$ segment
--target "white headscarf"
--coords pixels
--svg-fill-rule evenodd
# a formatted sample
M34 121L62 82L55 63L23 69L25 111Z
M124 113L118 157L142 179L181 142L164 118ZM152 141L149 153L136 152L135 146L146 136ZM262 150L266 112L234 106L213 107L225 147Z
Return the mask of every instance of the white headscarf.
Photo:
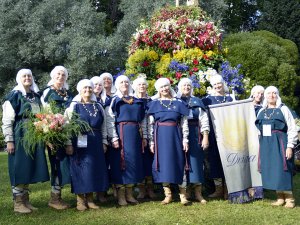
M176 97L176 93L175 92L171 86L169 79L165 78L159 78L155 83L155 85L154 85L157 92L158 93L150 98L154 100L157 99L161 98L160 97L159 89L163 86L168 85L170 90L170 93L173 98Z
M120 91L120 83L123 81L128 81L129 85L128 89L129 88L128 94L129 96L133 96L133 91L130 81L128 77L124 75L119 75L121 76L118 76L115 82L115 87L117 91L116 90L115 96L117 96L121 98L123 97L123 95Z
M111 91L112 94L116 93L116 89L113 83L113 77L110 73L106 72L105 72L100 75L100 79L103 81L105 77L108 77L111 81L112 82ZM106 100L106 96L107 98L105 89L103 86L103 92L102 90L101 96L102 102L105 102Z
M134 80L132 84L132 89L133 87L135 97L137 97L137 93L138 85L141 84L146 84L146 87L148 87L148 83L145 77L141 76L138 77Z
M54 80L53 82L54 77L57 73L59 71L64 71L65 77L66 77L63 87L68 90L69 89L69 85L67 83L68 76L68 72L66 68L63 66L55 66L55 67L50 73L51 80L48 82L47 86L50 86L54 84Z
M229 92L229 90L222 76L218 74L216 75L211 76L210 81L210 83L212 87L216 84L219 83L223 83L224 88L224 92L227 93ZM213 95L215 93L214 89L212 89L209 94Z
M102 84L103 86L103 78L102 80L99 76L95 76L90 79L93 83L94 85L97 84Z
M81 90L85 87L91 87L93 90L94 86L93 82L88 79L83 79L79 81L76 88L78 92L78 94L74 97L72 101L75 102L81 102L82 98L80 94ZM94 95L96 94L92 94L91 99L91 100L96 102L97 100L96 96Z
M279 90L274 86L270 86L266 88L264 92L264 98L263 102L262 107L265 108L268 106L267 98L267 94L271 92L275 92L277 96L276 107L277 109L282 103L282 101L279 95Z
M22 95L25 96L26 94L25 88L24 87L22 83L21 82L21 77L26 74L27 75L31 75L32 79L32 85L30 86L30 90L36 93L40 90L39 89L34 80L34 78L32 74L32 71L29 69L22 69L18 71L16 78L17 86L15 86L13 90L17 90L21 91Z
M192 80L188 78L182 78L178 84L178 87L177 98L181 98L182 97L182 93L181 90L183 85L185 84L189 84L191 87L190 95L193 96L193 91Z
M254 86L251 90L251 93L249 98L253 98L254 93L262 91L263 93L264 91L265 90L263 86L259 85Z

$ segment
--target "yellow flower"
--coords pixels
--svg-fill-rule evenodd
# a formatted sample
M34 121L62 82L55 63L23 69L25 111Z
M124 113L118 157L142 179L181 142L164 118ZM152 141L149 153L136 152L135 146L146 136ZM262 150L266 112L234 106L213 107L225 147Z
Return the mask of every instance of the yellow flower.
M154 61L158 60L158 56L159 57L157 53L153 50L150 50L147 54L147 56L150 61Z
M190 59L191 60L196 59L194 58L198 59L196 58L201 58L203 54L202 50L199 48L190 48L192 49L188 49L186 54L186 58Z
M206 54L208 57L212 57L214 54L214 52L210 50L206 52Z
M163 55L160 60L156 65L156 70L158 74L164 74L168 72L168 68L171 61L171 57L170 53L167 53Z

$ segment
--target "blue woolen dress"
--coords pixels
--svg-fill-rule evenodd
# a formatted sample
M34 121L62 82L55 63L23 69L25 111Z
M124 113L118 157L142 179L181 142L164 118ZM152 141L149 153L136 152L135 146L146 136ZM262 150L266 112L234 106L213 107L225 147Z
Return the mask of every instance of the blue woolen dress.
M224 178L224 174L221 161L216 139L210 114L209 115L210 127L209 140L208 157L210 172L209 174L210 178ZM209 95L201 100L203 101L203 102L205 106L213 105L227 102L231 102L234 100L229 96L213 96Z
M285 154L287 146L287 131L288 127L282 112L280 108L275 108L273 109L268 109L260 111L257 118L256 123L257 128L260 130L261 134L259 140L260 145L259 158L258 166L261 173L262 179L263 188L272 190L283 191L292 191L292 180L293 162L293 158L289 160L286 159ZM271 125L271 136L263 136L263 125Z
M28 113L40 113L38 112L33 112L33 108L40 110L41 104L39 97L36 93L30 93L26 95L28 98L32 99L32 102L28 101L22 94L20 91L13 91L6 96L6 100L10 103L15 113L15 121L11 124L10 124L13 128L13 132L15 148L15 152L8 155L8 165L10 181L12 186L16 186L20 184L30 184L40 182L44 182L49 180L49 174L46 159L44 148L44 145L37 145L36 150L31 156L26 153L24 148L22 144L22 139L26 131L23 125L24 121L28 118ZM3 130L4 134L6 137L5 130ZM4 124L6 123L4 120Z
M183 181L185 162L185 155L183 149L183 144L182 130L180 126L181 121L183 116L189 116L189 111L187 105L179 99L173 99L172 103L168 100L162 100L163 106L159 100L154 100L148 103L148 114L153 117L155 122L154 127L154 131L153 136L155 147L154 161L153 162L152 169L153 179L155 183L166 183L181 184Z
M86 121L94 131L86 133L87 137L87 147L77 147L77 137L71 142L74 148L74 152L72 156L70 156L70 169L71 181L72 193L79 194L89 193L94 192L103 192L107 190L109 185L108 180L108 173L104 154L102 138L102 125L104 121L104 112L101 105L99 103L91 104L85 104L86 110L82 103L77 103L74 108L74 112L78 114L81 120ZM94 106L97 108L98 112L95 117L93 113L95 113ZM91 112L92 116L88 113Z
M203 103L200 98L194 97L186 98L181 96L181 99L187 103L189 108L191 111L192 115L189 115L188 121L189 125L189 144L188 159L190 167L187 176L188 183L197 184L199 183L204 184L204 152L200 142L198 142L202 140L202 135L200 132L201 124L199 120L199 114L201 109L205 111L205 107Z
M145 104L143 100L131 97L126 97L127 101L133 98L133 104L130 104L124 101L120 98L116 96L112 101L110 108L115 115L114 122L114 127L117 133L117 137L119 138L119 142L120 148L117 149L113 148L109 150L108 155L108 159L110 167L110 179L111 183L116 184L133 184L142 182L144 178L143 165L143 159L142 154L143 152L142 139L145 134L142 134L141 130L141 124L145 117Z

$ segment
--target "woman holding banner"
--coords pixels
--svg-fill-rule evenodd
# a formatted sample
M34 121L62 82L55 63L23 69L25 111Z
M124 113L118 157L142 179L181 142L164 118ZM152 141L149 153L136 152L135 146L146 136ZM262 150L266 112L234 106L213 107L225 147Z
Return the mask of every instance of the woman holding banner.
M224 174L221 161L219 152L215 136L214 130L213 130L211 118L209 117L210 121L210 125L209 142L210 145L208 149L208 158L210 170L209 175L210 173L210 178L214 179L215 188L215 192L207 196L211 198L216 198L223 197L227 198L227 192L223 188L223 184ZM234 100L228 95L226 95L227 89L228 89L221 75L216 75L211 77L210 82L213 89L211 93L206 97L202 100L205 106L206 106L228 102L232 102Z
M282 104L278 89L272 85L265 89L264 95L263 108L259 111L256 122L256 125L260 132L259 142L260 144L260 157L258 163L259 172L261 172L263 188L272 190L276 190L277 196L277 201L271 204L274 206L281 206L285 204L286 208L295 208L295 201L293 196L292 187L293 165L293 151L292 149L295 145L297 141L297 133L295 121L288 107Z

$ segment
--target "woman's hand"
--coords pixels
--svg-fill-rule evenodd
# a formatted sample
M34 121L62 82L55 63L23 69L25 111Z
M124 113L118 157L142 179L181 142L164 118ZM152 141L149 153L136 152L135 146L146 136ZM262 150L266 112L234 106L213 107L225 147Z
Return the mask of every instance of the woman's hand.
M201 145L201 147L204 149L202 150L207 150L209 146L209 142L208 135L204 135L203 138Z
M74 151L73 146L71 145L67 145L66 148L66 154L69 155L73 155Z
M107 145L105 144L103 144L103 150L105 154L107 150Z
M15 151L15 147L14 142L7 142L7 149L6 147L8 154L13 154Z
M183 142L183 151L187 152L189 148L189 144L187 142Z
M286 156L287 160L291 159L293 155L293 153L292 148L288 147L286 150Z
M119 140L115 140L117 141L112 142L112 147L115 148L119 148Z
M154 144L152 144L151 143L150 148L151 153L153 153L154 155L155 151Z

